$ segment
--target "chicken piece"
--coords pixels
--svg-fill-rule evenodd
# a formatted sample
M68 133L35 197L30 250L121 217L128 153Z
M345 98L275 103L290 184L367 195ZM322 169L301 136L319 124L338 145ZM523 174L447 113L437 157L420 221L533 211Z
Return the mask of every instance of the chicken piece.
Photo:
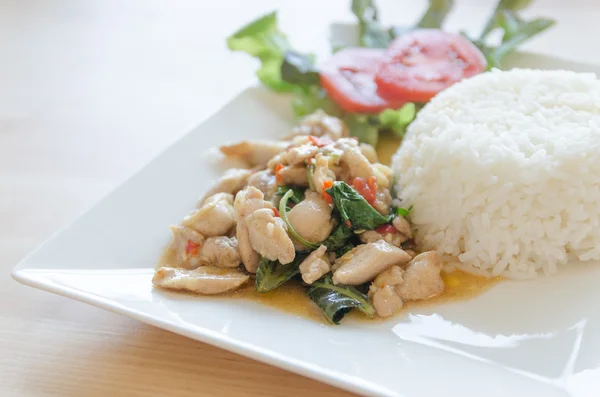
M387 285L382 288L377 288L369 291L370 298L375 310L380 317L388 317L403 307L403 301L392 286L387 286Z
M311 252L308 257L303 260L299 267L303 281L307 284L311 284L320 278L331 270L331 264L329 255L326 253L327 249L325 245L321 245L318 249Z
M158 287L175 290L183 290L206 295L218 294L238 289L242 286L249 280L249 276L238 270L217 268L215 267L203 266L192 270L172 268L173 267L161 267L156 271L152 280L153 284Z
M225 171L222 177L208 190L198 204L201 204L209 197L217 193L228 193L234 195L245 186L247 179L251 176L252 172L250 169L233 168Z
M276 173L279 186L280 185L290 185L294 186L307 187L309 186L308 179L307 171L305 167L299 166L285 166Z
M442 260L439 254L435 250L417 255L410 263L403 274L404 282L395 288L399 296L404 300L415 300L428 299L437 295L443 292L445 285L440 273L442 266Z
M359 235L361 242L365 243L369 243L374 242L379 240L383 240L401 249L401 244L408 240L405 236L397 232L391 233L380 233L374 230L370 230L364 232Z
M391 183L387 173L380 170L381 165L372 165L362 152L355 141L351 139L341 139L336 142L335 147L343 150L343 154L341 160L342 164L347 167L349 176L347 179L352 179L358 177L368 180L369 177L374 176L376 179L378 187L384 189L389 189Z
M327 115L323 110L320 109L305 117L300 124L291 131L295 135L311 135L319 137L326 136L333 140L339 139L345 136L348 136L349 132L348 128L341 119Z
M182 220L182 225L190 227L199 232L206 237L226 235L235 225L235 213L232 205L233 201L233 195L228 193L218 193L207 198L201 206L201 207L193 211Z
M331 232L335 224L331 216L332 208L319 193L307 190L305 195L305 199L291 209L287 214L287 220L296 232L302 237L308 241L317 243L325 240Z
M407 237L407 239L405 240L411 239L413 236L410 224L403 216L398 215L393 219L392 224L396 230L402 234L403 235Z
M372 286L378 288L382 288L386 286L396 286L402 284L404 280L403 279L404 270L399 266L396 265L391 267L378 275L375 278L372 283Z
M198 267L201 263L199 257L199 255L205 239L200 233L188 227L182 226L171 226L171 230L173 237L170 249L173 254L173 266L191 269Z
M364 143L360 143L359 148L361 152L369 162L373 164L378 163L379 159L376 151L374 147L369 144Z
M336 179L336 174L330 169L329 162L329 158L320 153L316 155L315 160L313 175L313 183L316 190L321 196L325 192L323 188L325 181L332 181Z
M279 153L286 149L290 142L282 141L243 141L235 144L225 145L220 147L221 152L227 156L237 158L247 163L251 167L257 166L262 168L266 167L269 160Z
M372 164L373 167L380 173L389 181L393 181L393 172L391 168L391 167L385 165L377 162ZM385 187L389 189L389 185Z
M238 248L238 243L236 237L228 237L222 236L220 237L213 237L206 239L200 251L199 260L201 264L227 268L234 268L240 266L241 260Z
M410 261L410 256L400 249L382 240L376 242L360 245L356 247L341 257L336 260L337 268L333 274L333 280L334 284L341 284L358 285L374 279L380 273L394 265L402 265Z
M369 296L378 315L382 317L386 317L391 315L396 311L402 308L403 304L403 301L395 290L395 287L403 283L403 270L398 266L392 266L392 267L378 275L372 283L369 289Z
M413 258L417 256L417 252L411 249L406 249L405 252Z
M377 190L375 202L373 203L373 207L380 213L385 216L389 215L392 198L390 192L387 188L380 188Z
M264 194L252 185L237 193L234 203L235 214L238 221L236 227L236 237L238 241L238 246L241 258L247 271L251 273L255 273L260 260L260 256L252 247L247 226L245 222L245 218L256 210L264 208L274 208L272 204L264 200Z
M319 151L318 147L309 142L301 145L289 148L272 158L266 166L271 170L275 170L279 164L286 165L303 165L304 162L310 158L315 156Z
M274 199L276 195L277 189L276 179L274 174L268 170L264 170L253 173L247 180L247 184L250 186L253 186L259 190L264 194L264 200L270 201Z
M244 219L249 235L252 248L262 256L270 260L277 260L282 264L287 264L293 261L295 257L295 248L293 243L287 233L287 228L285 223L281 218L277 217L272 209L264 208L255 211Z

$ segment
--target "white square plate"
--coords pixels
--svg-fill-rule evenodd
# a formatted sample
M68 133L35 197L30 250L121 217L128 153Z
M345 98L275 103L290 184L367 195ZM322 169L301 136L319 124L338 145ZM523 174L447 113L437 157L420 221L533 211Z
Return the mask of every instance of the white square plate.
M600 316L597 306L600 295L596 280L600 280L600 266L579 264L558 276L527 282L504 282L472 300L414 309L388 321L374 323L346 321L341 326L328 326L249 301L205 298L154 290L151 284L153 267L170 238L168 225L178 222L194 204L197 198L221 172L210 149L224 143L247 138L277 138L288 130L291 120L287 101L261 88L249 88L209 119L160 155L86 214L46 242L17 266L12 274L19 282L91 304L259 360L359 393L386 396L596 396L600 387ZM595 72L600 68L523 53L516 62L527 67L556 68Z

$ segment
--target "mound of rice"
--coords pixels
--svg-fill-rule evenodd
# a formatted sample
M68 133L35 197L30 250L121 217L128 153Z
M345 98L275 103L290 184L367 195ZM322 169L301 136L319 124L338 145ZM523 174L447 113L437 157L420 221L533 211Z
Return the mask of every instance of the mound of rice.
M403 144L394 157L393 168L398 182L397 191L404 207L412 205L411 220L417 230L416 238L421 247L459 257L461 269L490 276L500 275L511 278L533 278L542 271L547 274L555 273L558 265L567 263L567 256L571 254L582 260L600 259L600 83L593 74L581 74L565 71L518 70L492 71L461 82L439 94L422 110L409 128Z

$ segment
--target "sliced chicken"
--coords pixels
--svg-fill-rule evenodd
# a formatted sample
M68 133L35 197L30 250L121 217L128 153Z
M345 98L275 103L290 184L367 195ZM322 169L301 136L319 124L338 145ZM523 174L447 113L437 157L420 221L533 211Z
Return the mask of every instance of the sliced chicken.
M235 198L234 205L235 213L238 220L236 227L236 235L238 242L238 247L242 261L247 271L251 273L255 273L260 260L260 256L252 247L248 230L245 222L245 218L256 210L264 208L274 208L272 204L264 200L264 196L262 192L253 186L248 186L237 194Z
M403 275L404 271L398 266L392 266L392 267L378 275L372 283L369 289L369 295L377 313L379 316L386 317L391 315L403 307L403 301L395 290L395 287L403 283Z
M294 245L287 233L287 228L285 223L280 217L276 217L275 213L272 209L264 208L255 211L244 219L247 226L252 248L262 256L270 260L277 260L282 264L290 263L295 258L295 250Z
M206 239L200 251L199 260L202 264L219 267L230 268L234 268L239 266L241 262L241 258L239 252L237 239L234 237L228 237L223 236L219 237L213 237Z
M312 114L305 117L299 125L293 129L293 134L298 135L311 135L319 137L326 136L333 140L336 140L349 134L348 128L341 119L327 115L323 110L320 109Z
M442 267L442 260L439 254L435 250L417 255L410 263L403 274L404 282L396 287L396 291L403 300L415 300L428 299L442 293L445 287L444 282L440 274Z
M324 191L323 188L325 181L332 181L336 179L336 175L330 168L329 162L329 158L320 153L316 155L315 160L313 175L313 183L316 190L319 194L323 195Z
M302 237L308 241L317 243L326 239L331 232L335 224L331 216L333 208L325 200L322 195L310 190L306 190L305 199L291 209L287 214L288 221L295 231Z
M223 175L206 193L201 200L199 204L204 203L205 199L217 193L228 193L234 195L245 186L247 179L252 175L252 171L247 169L233 168L225 171Z
M376 194L376 198L374 204L373 202L373 207L380 213L385 216L389 215L392 198L390 192L387 188L379 188Z
M341 284L358 285L373 280L380 273L394 265L402 265L410 261L410 256L400 249L382 240L358 246L336 260L337 268L333 274L333 280L334 284Z
M307 187L309 186L307 172L306 168L302 166L285 166L276 173L279 186L280 185L290 185L294 186Z
M155 286L168 289L189 291L194 293L210 295L214 294L218 294L238 289L242 286L249 280L249 276L238 270L217 268L215 267L202 266L192 270L174 268L170 267L161 267L156 271L152 281Z
M408 240L405 236L398 232L394 232L390 233L388 232L384 233L380 233L374 230L370 230L364 232L359 235L361 242L366 243L374 242L379 240L383 240L401 249L401 244Z
M274 199L276 195L277 190L276 177L270 170L266 170L256 172L250 176L247 180L247 185L255 187L263 193L265 200L270 201Z
M306 160L315 156L319 152L319 148L310 142L296 146L292 146L274 157L268 162L267 166L270 170L274 171L279 164L286 165L303 165Z
M378 315L382 317L388 317L403 307L403 301L392 286L387 286L387 285L382 288L370 289L369 293L371 301Z
M306 257L299 267L303 281L308 284L311 284L320 278L331 270L331 264L329 255L326 253L327 249L323 244L318 249L311 252L307 258Z
M369 162L373 164L378 162L379 161L377 153L374 147L369 144L364 143L360 143L359 148L361 152Z
M381 171L378 166L373 166L364 154L363 154L355 141L351 139L341 139L336 142L336 147L343 150L343 153L341 161L348 169L350 178L360 177L366 180L373 175L376 178L378 187L389 189L391 182L386 173Z
M290 142L282 141L243 141L238 143L219 147L221 152L227 156L237 158L247 163L251 167L258 166L262 168L266 167L269 160L287 148Z
M393 219L392 224L396 230L402 234L402 235L406 236L407 240L412 238L413 237L411 227L409 222L403 217L399 215Z
M171 230L173 237L170 249L173 254L173 259L174 263L170 263L174 266L191 269L200 266L201 263L199 257L205 238L198 232L188 227L182 226L171 226Z
M206 237L225 235L235 226L235 213L232 205L233 201L233 195L228 193L218 193L207 198L201 206L201 207L191 213L182 221L182 225L190 227L196 230Z

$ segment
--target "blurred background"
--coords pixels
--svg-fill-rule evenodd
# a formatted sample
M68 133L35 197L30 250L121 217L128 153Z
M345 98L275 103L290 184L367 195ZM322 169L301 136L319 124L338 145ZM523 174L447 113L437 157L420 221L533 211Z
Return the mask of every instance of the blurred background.
M296 49L326 54L329 23L353 21L348 0L177 0L0 0L0 257L0 396L50 395L103 395L144 390L162 395L211 395L210 389L226 384L231 373L246 372L232 394L247 395L250 382L264 383L263 395L278 395L280 382L295 386L294 392L331 396L345 393L309 380L74 302L18 285L9 278L10 267L57 229L68 223L166 147L187 132L253 81L256 62L245 54L228 52L224 39L243 24L273 9L279 9L280 25ZM528 50L583 62L600 63L596 40L600 32L600 3L590 0L537 0L523 15L552 17L558 21L556 26L522 46ZM457 0L446 28L478 33L494 6L494 0ZM426 0L379 0L382 21L399 25L410 24L424 11ZM182 390L170 389L166 379L186 374L190 377ZM153 353L160 342L181 350L179 357ZM214 369L207 374L204 366L208 361ZM143 387L137 383L140 378L145 379Z

